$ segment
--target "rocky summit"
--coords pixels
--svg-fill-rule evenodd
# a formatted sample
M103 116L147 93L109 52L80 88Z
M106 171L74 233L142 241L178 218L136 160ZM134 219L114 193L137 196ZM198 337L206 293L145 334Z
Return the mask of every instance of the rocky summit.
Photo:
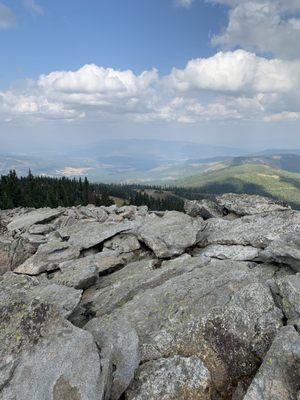
M288 205L258 196L225 194L212 200L186 201L184 213L174 211L149 212L146 207L124 206L98 207L92 206L52 209L17 209L0 211L0 400L282 400L299 400L300 394L300 212L292 210Z

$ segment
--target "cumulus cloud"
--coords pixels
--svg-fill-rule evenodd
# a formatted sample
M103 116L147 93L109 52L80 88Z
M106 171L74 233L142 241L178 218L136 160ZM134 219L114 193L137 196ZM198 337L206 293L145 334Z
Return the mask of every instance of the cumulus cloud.
M36 82L30 82L21 90L15 91L11 90L0 93L0 112L14 116L27 116L48 119L59 118L71 120L84 117L88 114L117 115L146 112L156 100L157 92L153 89L158 80L157 70L146 71L139 75L135 75L132 71L119 71L109 68L105 69L92 64L84 66L76 71L58 71L45 75L40 76Z
M2 3L0 3L0 29L7 29L12 27L15 25L16 21L15 15L13 13L7 6Z
M267 59L248 52L243 50L237 50L233 52L220 52L209 58L203 58L190 60L184 69L178 69L174 68L171 73L166 79L168 85L177 91L190 92L202 90L233 93L237 92L241 93L272 92L287 93L291 91L300 84L300 60L296 61L285 61L278 59Z
M297 121L300 113L300 60L268 59L243 50L236 51L220 52L211 57L190 60L184 69L174 68L168 76L160 77L156 70L145 71L138 75L130 70L121 71L92 64L86 65L75 71L56 71L46 75L42 75L35 81L28 82L22 89L0 92L0 120L29 119L49 120L58 119L72 121L78 119L84 119L140 122L161 121L193 124L201 121L220 120L258 120L266 122Z
M299 57L300 49L300 18L296 16L300 13L300 2L297 0L208 0L213 3L225 4L230 7L228 24L222 33L213 37L212 44L227 47L234 47L238 46L250 50L258 51L262 53L272 53L277 56L290 59Z

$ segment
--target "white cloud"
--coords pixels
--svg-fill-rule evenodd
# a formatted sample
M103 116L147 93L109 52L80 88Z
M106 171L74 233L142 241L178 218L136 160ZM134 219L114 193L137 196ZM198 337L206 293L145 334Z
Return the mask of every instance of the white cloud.
M15 25L16 21L15 15L13 13L7 6L1 3L0 4L0 29L7 29L12 27Z
M268 59L243 50L238 50L231 52L220 52L211 57L190 60L184 69L173 69L169 75L160 78L156 70L146 71L138 75L131 70L121 71L90 64L86 65L75 71L56 71L46 75L42 75L35 81L28 82L22 89L0 92L0 121L27 120L49 120L58 119L70 121L81 119L101 121L122 121L144 122L159 121L196 124L202 121L229 120L252 120L268 122L277 122L281 120L296 121L300 112L300 60L291 61L276 59Z
M86 65L76 71L58 71L45 75L40 76L36 82L30 82L21 90L0 92L0 114L19 116L27 116L48 119L60 118L70 120L81 118L89 114L105 116L113 115L117 119L125 114L146 112L156 100L157 94L154 87L158 80L157 70L146 71L139 75L135 75L132 71L118 71L110 68L106 69L95 65Z
M39 15L43 15L44 13L44 11L41 5L40 5L34 0L23 0L23 4L24 6L30 13Z
M231 7L229 14L229 21L225 30L220 34L213 37L212 42L215 45L219 45L225 47L234 47L238 46L250 50L258 51L262 53L271 53L284 58L298 58L300 53L300 18L296 17L300 10L300 4L299 0L208 0L214 3L226 4Z
M253 93L260 92L267 93L271 92L284 93L288 93L300 85L300 60L296 61L283 61L279 59L267 59L248 52L243 50L237 50L233 52L220 52L209 58L194 59L188 62L185 68L181 70L174 68L171 73L166 79L166 83L176 91L186 92L201 91L209 91L233 93Z

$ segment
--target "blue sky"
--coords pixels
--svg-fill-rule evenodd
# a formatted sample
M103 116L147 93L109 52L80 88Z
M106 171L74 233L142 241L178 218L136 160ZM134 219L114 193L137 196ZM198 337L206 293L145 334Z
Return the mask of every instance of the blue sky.
M1 48L0 85L0 139L6 142L8 137L22 146L23 142L59 142L61 138L92 141L113 137L129 137L177 139L251 147L285 147L300 146L299 132L300 110L300 5L299 0L53 0L0 0L0 38Z
M49 73L55 70L75 70L86 64L93 63L106 67L112 67L116 69L131 69L137 73L156 67L162 75L169 73L173 66L183 67L190 58L213 55L215 50L210 43L210 36L218 31L226 23L227 13L224 7L216 6L200 1L193 5L193 9L176 6L173 0L64 0L38 1L43 13L31 13L20 0L12 1L3 1L16 15L16 27L1 32L1 49L3 62L1 68L1 88L7 87L19 79L36 78L43 73Z

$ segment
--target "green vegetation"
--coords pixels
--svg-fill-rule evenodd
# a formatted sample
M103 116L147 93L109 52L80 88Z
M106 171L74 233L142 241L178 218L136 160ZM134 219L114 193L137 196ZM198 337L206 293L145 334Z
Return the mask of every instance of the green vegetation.
M89 183L88 179L81 180L62 178L56 178L40 176L34 177L30 171L26 177L18 177L15 171L13 170L6 175L2 175L0 179L0 209L8 209L21 206L37 208L44 207L54 207L63 206L67 207L79 205L95 204L97 206L108 206L114 204L114 199L120 199L122 204L147 205L150 210L183 210L183 200L175 196L171 193L163 193L162 189L158 187L147 188L137 185L107 184L93 184Z
M268 166L251 164L245 164L241 165L228 167L217 171L213 171L189 177L176 182L179 186L183 186L187 188L183 195L194 199L197 193L214 194L219 194L229 192L237 193L256 194L267 196L288 202L295 208L300 209L300 174L288 172L280 169L272 168Z
M214 197L212 195L231 192L236 193L257 194L288 202L292 207L300 210L300 174L293 173L263 165L247 164L232 166L196 175L177 181L178 186L170 187L134 185L130 184L107 184L101 183L97 184L91 183L86 178L82 180L46 177L41 176L35 177L29 172L28 177L18 177L14 171L0 177L0 209L7 209L21 206L38 208L47 206L51 207L84 205L91 204L108 206L114 203L118 205L129 204L140 206L145 204L151 210L161 211L166 210L174 210L183 211L184 199L198 199Z

